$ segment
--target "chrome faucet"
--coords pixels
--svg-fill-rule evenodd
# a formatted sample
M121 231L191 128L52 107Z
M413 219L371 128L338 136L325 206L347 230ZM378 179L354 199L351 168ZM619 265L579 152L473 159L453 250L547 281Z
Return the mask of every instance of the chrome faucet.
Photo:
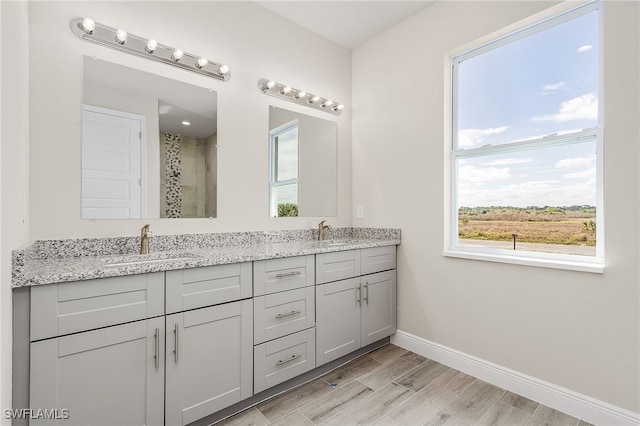
M149 240L153 235L151 231L150 230L150 225L148 224L144 226L143 226L141 230L140 249L140 254L149 254Z
M333 228L329 225L325 225L326 220L324 220L320 222L318 226L318 239L319 241L323 241L324 239L324 232L326 229L330 230Z

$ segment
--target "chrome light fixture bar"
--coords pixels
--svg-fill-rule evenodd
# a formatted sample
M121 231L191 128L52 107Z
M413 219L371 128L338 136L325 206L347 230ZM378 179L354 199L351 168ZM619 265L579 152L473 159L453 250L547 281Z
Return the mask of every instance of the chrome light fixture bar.
M114 28L95 22L91 19L86 17L71 20L70 27L73 33L83 40L161 62L227 82L230 77L229 67L181 50L170 46L158 43L156 40L144 38L127 32L121 29Z
M318 96L271 80L264 79L260 79L258 83L259 90L268 95L319 110L331 113L335 115L340 115L344 105L340 104L329 99Z

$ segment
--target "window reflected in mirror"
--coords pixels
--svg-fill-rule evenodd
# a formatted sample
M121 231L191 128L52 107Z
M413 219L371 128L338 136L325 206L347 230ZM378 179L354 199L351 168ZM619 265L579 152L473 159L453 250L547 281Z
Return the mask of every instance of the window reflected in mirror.
M298 216L298 140L299 128L298 119L294 120L270 132L271 170L271 217Z
M272 106L269 111L269 217L308 217L312 216L329 217L337 215L337 123L332 121Z

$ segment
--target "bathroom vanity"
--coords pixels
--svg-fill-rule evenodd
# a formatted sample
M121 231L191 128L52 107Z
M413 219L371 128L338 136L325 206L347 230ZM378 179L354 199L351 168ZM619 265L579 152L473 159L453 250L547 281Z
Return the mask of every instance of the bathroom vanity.
M396 329L396 246L400 241L399 230L357 231L350 229L337 241L291 240L275 232L260 238L227 235L206 247L199 235L189 251L156 251L147 256L115 254L62 258L55 255L24 251L14 256L14 307L16 322L14 329L14 408L67 410L68 417L59 424L145 424L186 425L203 419L214 420L227 410L237 410L256 403L334 368L379 341L381 345ZM31 420L31 424L55 424L51 421Z

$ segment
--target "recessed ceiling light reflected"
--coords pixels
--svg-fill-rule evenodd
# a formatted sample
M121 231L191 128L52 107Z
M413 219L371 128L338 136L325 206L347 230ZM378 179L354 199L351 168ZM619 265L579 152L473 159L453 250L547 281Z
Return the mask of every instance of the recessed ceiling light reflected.
M192 124L188 121L182 121L182 123L181 124L185 126L189 126Z

